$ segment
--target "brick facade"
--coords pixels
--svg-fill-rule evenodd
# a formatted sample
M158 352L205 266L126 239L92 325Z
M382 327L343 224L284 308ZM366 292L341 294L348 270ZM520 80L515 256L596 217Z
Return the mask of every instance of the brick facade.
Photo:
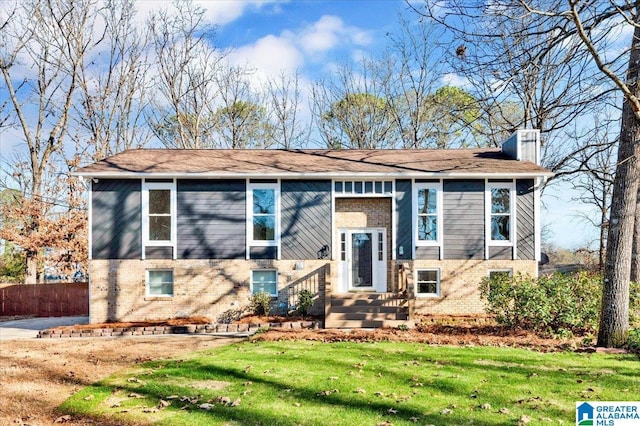
M439 297L415 296L415 309L417 313L426 314L445 314L449 315L480 314L484 313L484 302L480 299L479 284L482 279L488 276L490 270L511 270L514 276L519 273L537 276L537 262L526 260L418 260L398 262L409 266L408 287L411 292L415 292L415 277L417 269L436 269L440 271L440 293Z
M285 310L297 302L297 293L302 289L308 289L317 295L312 313L319 314L323 311L326 260L306 260L296 266L296 261L258 260L91 260L90 265L90 322L95 323L110 321L129 321L194 316L205 316L217 322L226 311L245 308L249 305L251 269L278 269L278 297L273 303L273 308ZM172 269L174 273L174 297L146 296L146 269Z
M335 235L338 235L338 230L344 228L382 228L386 229L387 264L387 287L388 291L394 291L395 285L395 276L391 260L392 250L392 209L391 198L335 198L335 220L334 224ZM337 266L333 269L337 270Z

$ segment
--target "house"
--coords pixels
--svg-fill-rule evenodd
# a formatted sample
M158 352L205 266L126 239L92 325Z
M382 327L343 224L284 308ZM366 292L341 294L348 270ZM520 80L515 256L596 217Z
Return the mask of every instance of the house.
M539 133L531 130L519 130L499 148L448 150L205 150L131 149L87 166L75 172L89 183L90 322L202 315L217 319L247 305L251 293L266 292L273 296L273 308L285 311L295 305L300 289L312 290L316 298L312 313L324 314L326 327L345 327L394 325L411 320L413 313L476 314L484 312L477 285L482 278L494 273L524 273L536 276L540 250L540 185L551 173L539 165Z

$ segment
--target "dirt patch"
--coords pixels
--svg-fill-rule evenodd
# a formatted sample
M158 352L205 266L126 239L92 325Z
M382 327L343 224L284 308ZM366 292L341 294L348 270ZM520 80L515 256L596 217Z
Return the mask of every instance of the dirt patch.
M296 322L307 321L322 320L322 318L310 316L305 317L299 316L267 316L249 315L241 318L233 322L239 324L260 324L277 323Z
M403 330L388 328L368 330L357 329L351 330L337 330L333 329L317 330L304 330L272 329L251 338L255 340L270 341L306 339L326 342L349 341L395 341L410 342L440 345L514 347L527 348L544 352L574 350L590 345L592 340L581 336L564 339L545 338L524 330L515 330L497 325L492 321L488 319L479 324L476 319L468 321L457 318L454 325L426 322L419 322L415 329Z
M177 318L141 321L135 322L114 322L94 324L86 324L58 327L51 330L89 330L111 328L151 327L154 326L174 326L197 325L211 324L212 321L206 317L189 317L187 318Z
M198 336L169 336L110 339L48 339L4 341L0 345L0 387L2 394L2 404L0 404L0 425L51 425L60 415L54 409L74 393L86 386L123 369L154 359L174 357L194 351L207 349L237 341L236 339L197 335ZM69 425L95 424L95 419L74 419L63 424ZM98 424L109 424L99 420Z

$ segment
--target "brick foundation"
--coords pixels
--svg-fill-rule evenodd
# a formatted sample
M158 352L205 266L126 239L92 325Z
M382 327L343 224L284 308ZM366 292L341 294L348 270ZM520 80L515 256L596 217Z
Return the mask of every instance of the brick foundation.
M301 289L308 289L317 295L311 314L321 314L323 310L326 260L304 260L302 269L296 269L296 261L258 260L91 260L90 265L90 323L113 321L131 321L194 316L206 316L216 323L226 311L243 309L249 305L251 269L278 269L278 298L273 301L272 307L286 312L291 304L296 304L297 294ZM174 273L173 297L146 296L146 269L172 269Z
M483 314L485 304L480 298L479 284L482 279L488 276L490 270L511 269L514 275L519 273L537 276L537 262L528 260L418 260L398 262L409 266L409 291L414 291L415 269L440 269L440 295L436 297L415 297L415 312L421 314L443 314L450 315Z

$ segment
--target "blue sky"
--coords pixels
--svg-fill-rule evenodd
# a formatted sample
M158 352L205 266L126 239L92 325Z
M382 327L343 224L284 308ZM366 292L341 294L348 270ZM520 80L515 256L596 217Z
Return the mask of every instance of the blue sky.
M206 10L206 20L217 28L212 41L217 47L230 50L229 60L237 65L247 65L255 70L257 77L276 76L282 71L292 74L298 71L301 76L301 83L308 86L316 79L348 60L369 56L375 57L387 43L387 34L398 30L398 14L405 12L414 19L405 0L335 0L331 1L313 0L211 0L195 2ZM550 224L554 242L558 245L570 248L582 245L596 237L595 230L576 218L577 211L584 210L584 206L571 202L566 188L548 190L543 200L547 208L543 213L543 223ZM169 6L169 2L163 1L141 0L137 3L139 11L138 19L142 22L148 13L156 8ZM5 160L16 145L11 132L0 133L0 156ZM456 81L449 76L442 76L442 82Z

